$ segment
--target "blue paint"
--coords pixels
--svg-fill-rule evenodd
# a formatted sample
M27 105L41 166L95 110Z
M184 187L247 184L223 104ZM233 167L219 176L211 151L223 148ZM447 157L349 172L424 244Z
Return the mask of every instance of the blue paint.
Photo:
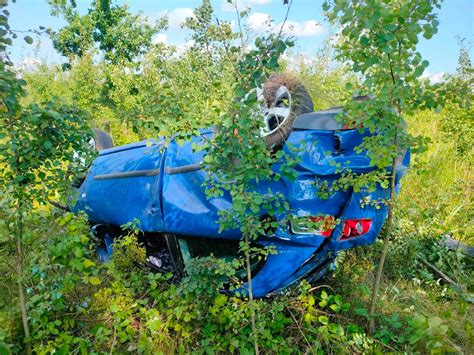
M109 233L105 233L103 240L105 244L106 245L100 246L97 249L99 262L100 262L104 263L109 261L111 256L113 252L113 243L114 241L112 235Z
M327 199L318 198L319 183L326 181L329 185L340 177L338 165L357 173L369 172L373 170L367 155L353 151L369 133L356 130L324 131L316 130L296 130L291 133L283 149L290 155L289 144L301 149L298 153L301 160L295 167L297 174L296 180L262 181L255 187L259 191L281 192L287 197L292 213L299 216L331 215L341 221L334 230L330 239L316 234L293 234L287 224L281 223L272 236L263 236L258 240L261 244L274 246L278 253L269 255L263 267L253 278L253 292L257 298L287 286L311 272L322 273L318 268L325 259L341 250L374 243L387 216L386 205L360 204L364 201L389 198L389 190L379 187L373 192L333 191ZM207 178L206 172L202 170L172 175L166 173L167 169L202 162L204 152L193 152L192 143L201 144L203 138L195 137L181 146L173 140L166 146L162 141L149 140L102 151L92 165L84 182L77 192L77 198L72 210L86 212L91 222L118 226L139 218L143 232L163 232L195 237L238 239L242 236L238 229L224 231L219 234L218 215L219 211L231 208L232 203L228 194L218 198L207 199L203 185ZM372 227L365 235L348 240L340 240L344 219L372 218ZM103 179L94 179L100 175L149 170L160 169L159 175ZM397 169L397 189L409 163L409 152ZM200 133L210 139L213 132L208 130ZM245 285L241 291L245 292Z
M110 256L108 252L107 248L103 247L99 247L97 248L98 258L99 262L104 263L109 261L110 260Z

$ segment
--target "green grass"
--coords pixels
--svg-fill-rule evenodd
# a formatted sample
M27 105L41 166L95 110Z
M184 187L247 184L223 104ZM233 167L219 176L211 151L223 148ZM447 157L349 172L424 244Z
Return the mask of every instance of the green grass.
M423 112L408 119L409 130L414 134L427 136L431 139L426 152L414 156L410 170L403 180L403 185L399 200L399 208L409 210L410 218L413 223L413 231L428 232L436 236L444 234L449 234L458 239L474 244L473 222L474 218L473 212L472 191L474 185L472 169L472 163L468 154L461 156L457 151L454 139L440 130L440 122L443 113L438 114Z

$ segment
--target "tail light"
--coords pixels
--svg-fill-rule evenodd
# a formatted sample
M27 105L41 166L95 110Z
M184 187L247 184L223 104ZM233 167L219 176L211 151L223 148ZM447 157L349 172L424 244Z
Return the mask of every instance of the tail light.
M332 233L334 226L335 222L334 217L330 216L309 216L306 221L303 219L296 222L292 222L291 225L292 232L296 234L313 234L320 235L325 237L329 237ZM312 227L310 222L317 223L317 226Z
M342 233L340 240L345 240L364 235L370 230L372 223L371 219L351 219L344 222Z

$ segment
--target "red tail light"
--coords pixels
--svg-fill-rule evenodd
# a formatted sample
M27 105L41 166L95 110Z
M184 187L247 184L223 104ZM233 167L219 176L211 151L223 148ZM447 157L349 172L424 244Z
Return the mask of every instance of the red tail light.
M334 217L330 216L309 216L305 222L303 219L297 222L291 222L291 228L292 232L296 234L311 234L320 235L326 237L332 236L331 235L335 225L335 221ZM307 220L319 224L313 227L308 225Z
M345 240L364 235L370 230L372 222L370 219L353 219L349 220L345 220L342 232L341 240Z
M331 236L332 231L334 227L334 218L331 216L319 216L315 217L309 217L309 220L313 222L324 222L321 227L319 231L322 236L327 237Z

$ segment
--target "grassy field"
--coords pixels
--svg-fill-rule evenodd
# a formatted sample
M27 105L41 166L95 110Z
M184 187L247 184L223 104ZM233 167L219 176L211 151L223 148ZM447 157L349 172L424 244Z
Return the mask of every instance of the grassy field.
M457 142L455 136L443 132L440 128L443 113L422 112L408 119L409 131L415 135L424 135L430 139L425 152L414 156L410 170L404 180L399 202L401 209L406 210L413 225L413 230L422 233L430 233L434 238L444 234L448 234L467 243L474 244L474 228L473 190L474 182L473 178L472 143L470 151L462 155L457 150Z

